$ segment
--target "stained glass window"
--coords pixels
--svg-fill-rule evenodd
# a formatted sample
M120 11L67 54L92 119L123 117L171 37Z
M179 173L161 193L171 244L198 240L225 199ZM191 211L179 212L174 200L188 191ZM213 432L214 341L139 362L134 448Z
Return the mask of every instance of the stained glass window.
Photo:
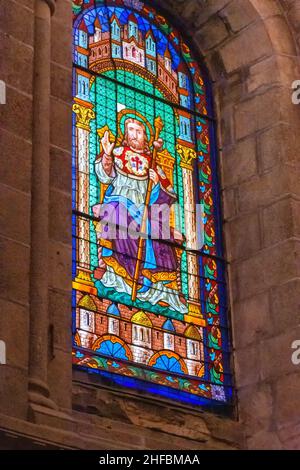
M73 366L99 375L117 385L196 405L228 405L232 399L230 356L226 318L225 264L222 252L214 141L214 122L206 74L176 29L148 3L137 0L73 0L74 26L73 71Z

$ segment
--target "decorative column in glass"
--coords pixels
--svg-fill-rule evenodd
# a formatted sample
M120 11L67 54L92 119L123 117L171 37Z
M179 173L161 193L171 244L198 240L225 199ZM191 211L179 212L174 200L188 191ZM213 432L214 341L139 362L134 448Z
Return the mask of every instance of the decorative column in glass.
M89 195L90 179L89 156L90 134L91 130L90 125L90 121L95 118L95 113L93 109L93 105L89 100L89 89L90 75L84 71L80 70L76 70L77 76L77 94L74 100L73 111L76 115L76 134L75 139L77 170L77 186L76 209L79 214L77 218L77 260L78 260L76 277L73 286L75 289L97 295L97 291L91 278L90 259L90 222L89 218L81 217L80 214L89 215Z
M181 142L179 139L176 148L180 158L180 165L182 172L184 195L184 210L185 232L187 252L188 287L188 305L189 313L184 320L205 326L205 322L201 313L200 296L200 287L199 270L198 255L192 252L198 250L198 244L197 235L198 233L196 217L196 208L194 192L193 175L193 163L197 156L196 152L192 145L188 146L188 142Z

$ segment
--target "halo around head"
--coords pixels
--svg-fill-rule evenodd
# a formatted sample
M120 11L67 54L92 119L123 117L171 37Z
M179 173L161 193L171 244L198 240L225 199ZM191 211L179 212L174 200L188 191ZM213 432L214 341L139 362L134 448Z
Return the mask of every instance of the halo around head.
M129 109L122 109L118 114L118 134L117 145L121 145L124 139L124 134L122 128L126 127L124 126L126 119L132 118L137 120L144 124L145 124L147 135L149 139L149 146L150 148L153 144L154 138L154 133L153 128L149 122L142 114L135 110Z

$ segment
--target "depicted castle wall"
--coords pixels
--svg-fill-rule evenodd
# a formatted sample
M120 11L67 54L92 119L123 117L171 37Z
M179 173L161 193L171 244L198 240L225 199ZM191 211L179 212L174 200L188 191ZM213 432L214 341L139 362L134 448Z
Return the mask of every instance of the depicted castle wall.
M171 100L177 102L182 100L181 95L185 93L178 88L178 74L173 64L170 51L166 49L163 55L157 53L157 47L155 38L151 30L143 33L139 29L138 22L134 14L129 17L127 22L122 24L116 16L111 20L109 27L101 25L99 17L96 18L91 29L92 33L89 32L84 21L81 23L76 54L76 60L78 64L86 67L89 65L90 69L99 72L111 68L109 64L111 57L116 67L132 69L130 63L141 68L139 72L152 81L158 79L163 89L168 91L168 95ZM186 89L188 85L187 70L185 70L185 74L181 71L181 80L182 88ZM88 64L83 57L87 55L88 43L89 45Z

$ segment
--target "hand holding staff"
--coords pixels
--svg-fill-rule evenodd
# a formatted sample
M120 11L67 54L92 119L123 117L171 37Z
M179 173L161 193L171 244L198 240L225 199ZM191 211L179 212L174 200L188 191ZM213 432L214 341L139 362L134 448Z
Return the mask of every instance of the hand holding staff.
M141 234L146 233L147 226L148 208L150 201L151 193L153 185L153 180L155 180L155 176L151 173L154 169L158 151L161 149L163 141L159 137L162 130L164 126L161 118L157 117L154 122L155 132L153 156L151 164L151 168L149 170L149 175L152 178L149 178L147 190L145 199L144 210L140 230ZM144 239L142 235L138 242L138 247L137 258L134 275L132 290L132 301L135 301L137 296L137 292L139 275L142 261L141 256L142 258Z

